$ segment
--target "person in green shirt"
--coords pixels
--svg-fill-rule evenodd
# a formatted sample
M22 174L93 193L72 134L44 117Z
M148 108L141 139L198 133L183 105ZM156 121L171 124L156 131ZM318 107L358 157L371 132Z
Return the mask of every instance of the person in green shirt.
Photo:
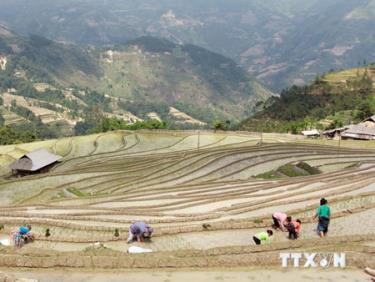
M266 232L262 232L258 233L252 237L256 245L261 245L262 241L263 242L265 243L270 241L270 237L273 235L273 231L271 230L267 230Z
M327 206L327 200L323 197L320 201L320 207L317 208L316 213L314 217L314 219L318 218L318 224L317 229L318 233L321 238L327 236L328 230L328 228L330 221L331 214L330 207Z

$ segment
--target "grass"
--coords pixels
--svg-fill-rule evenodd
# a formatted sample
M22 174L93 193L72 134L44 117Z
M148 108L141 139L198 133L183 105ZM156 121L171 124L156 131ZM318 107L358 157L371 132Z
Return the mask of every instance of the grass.
M320 170L316 168L311 166L308 164L304 162L299 162L296 166L299 168L303 169L305 171L310 175L314 175L322 173L321 172Z
M289 177L295 177L309 175L305 171L301 169L299 170L297 166L291 164L287 164L279 168L278 171L283 174Z
M284 176L289 177L294 177L312 175L320 174L321 172L319 169L315 168L304 162L300 162L296 164L287 164L280 167L276 170L269 171L255 176L256 178L267 179L276 179L280 178Z
M336 120L340 122L344 125L348 125L351 121L353 121L358 111L354 110L353 111L349 110L345 111L336 112L334 115L327 116L326 119L327 120L333 121Z
M78 197L83 197L88 196L88 194L79 190L75 188L68 188L67 191L77 196Z
M342 71L334 72L329 73L325 75L324 80L331 83L342 83L349 79L354 78L359 74L360 76L364 74L366 69L363 67L359 68L355 68ZM373 76L372 72L368 72L371 73L369 74Z
M277 173L274 171L269 171L255 176L256 178L267 179L275 179L279 178L279 176L275 174Z

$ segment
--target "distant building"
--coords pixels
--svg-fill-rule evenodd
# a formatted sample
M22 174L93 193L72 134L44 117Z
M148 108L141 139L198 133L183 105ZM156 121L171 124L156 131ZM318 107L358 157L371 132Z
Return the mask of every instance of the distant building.
M329 139L336 139L340 138L340 137L344 131L348 130L351 126L343 126L345 127L337 128L329 130L323 132L323 136L324 136Z
M304 135L306 137L311 138L315 138L320 137L320 132L318 130L314 129L313 130L309 130L303 131L301 132L303 136Z
M40 149L29 153L23 156L13 163L10 166L14 175L23 176L28 175L48 172L55 164L61 161L62 157L57 155L52 154L45 149Z
M367 126L363 123L360 124L352 126L341 134L341 137L344 139L365 140L375 140L375 127L369 127Z
M363 123L364 123L371 127L375 127L375 115L372 116L364 120Z
M349 128L344 131L340 134L343 139L364 140L375 140L375 115L368 118L362 122L358 124L349 126Z

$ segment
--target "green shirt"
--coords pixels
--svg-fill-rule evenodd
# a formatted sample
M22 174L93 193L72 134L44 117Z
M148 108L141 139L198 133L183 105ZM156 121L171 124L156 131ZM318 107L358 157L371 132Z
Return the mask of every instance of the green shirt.
M323 217L330 218L331 212L330 214L330 209L327 205L323 205L319 207L318 207L316 211L316 212L319 217Z
M259 240L264 241L269 241L269 236L267 232L261 232L257 234L256 235L256 236Z

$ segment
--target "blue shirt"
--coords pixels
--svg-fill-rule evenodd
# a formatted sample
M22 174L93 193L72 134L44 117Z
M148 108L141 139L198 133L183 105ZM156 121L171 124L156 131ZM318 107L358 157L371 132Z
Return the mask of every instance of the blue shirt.
M27 234L30 230L29 229L28 227L23 226L19 228L19 233L23 235Z

